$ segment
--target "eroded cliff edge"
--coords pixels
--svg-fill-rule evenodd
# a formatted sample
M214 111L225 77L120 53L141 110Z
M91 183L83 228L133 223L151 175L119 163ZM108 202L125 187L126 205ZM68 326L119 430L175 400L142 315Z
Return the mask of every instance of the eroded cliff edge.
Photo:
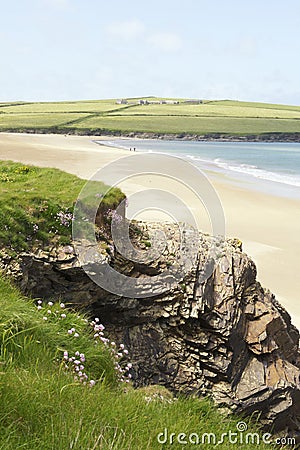
M182 281L176 287L161 295L139 299L119 297L105 291L92 282L80 265L72 246L53 248L50 252L21 253L16 260L2 253L1 262L2 269L12 276L23 291L31 296L47 299L57 297L81 307L86 308L101 319L115 340L126 343L130 351L134 369L134 381L136 385L161 384L173 391L209 395L219 404L239 413L248 415L257 412L268 430L286 430L294 436L300 434L300 377L299 332L291 323L291 317L276 300L273 294L262 287L256 279L256 267L252 260L242 252L240 242L236 240L227 240L210 277L205 282L199 282L199 276L210 246L210 237L201 233L199 240L197 261ZM138 265L125 260L114 250L106 255L113 267L131 277L140 278L162 273L168 265L175 263L178 257L176 246L178 229L170 224L164 224L164 230L168 239L166 248L158 260L142 265ZM151 235L157 224L140 224L144 233Z

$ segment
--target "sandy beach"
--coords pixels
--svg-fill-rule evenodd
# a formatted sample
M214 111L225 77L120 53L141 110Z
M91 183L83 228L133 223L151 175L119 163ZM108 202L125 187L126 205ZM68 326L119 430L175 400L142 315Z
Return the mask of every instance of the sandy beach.
M300 201L278 197L258 192L251 191L232 183L230 179L214 173L207 173L209 178L218 194L223 206L226 220L226 236L231 237L237 237L242 240L244 251L250 255L257 265L259 281L273 292L290 314L295 325L300 329L300 307L298 300L300 289L300 279L298 275L299 261L298 250L300 246ZM0 159L18 161L45 167L53 167L61 169L87 179L93 175L96 170L125 156L136 156L131 152L125 150L99 145L92 141L97 139L106 140L102 137L83 137L58 135L18 134L0 133ZM128 196L136 192L148 188L153 180L143 177L137 178L123 182L120 186ZM193 213L203 215L191 192L181 190L181 200L188 203ZM160 213L148 211L139 218L152 219L167 219ZM158 183L162 189L172 188L171 183L162 178ZM204 219L202 228L208 232L208 221ZM173 192L178 193L175 183Z

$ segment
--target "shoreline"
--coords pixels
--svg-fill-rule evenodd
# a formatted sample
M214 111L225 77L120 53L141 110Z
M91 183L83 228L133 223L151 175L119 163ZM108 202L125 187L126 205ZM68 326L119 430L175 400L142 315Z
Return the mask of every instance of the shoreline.
M300 176L298 183L295 184L295 180L288 180L286 174L267 169L260 169L256 166L247 166L247 170L244 169L245 163L237 162L226 162L226 147L224 149L224 155L222 164L218 164L215 160L216 156L208 156L190 155L186 148L183 153L164 148L158 145L160 141L153 139L113 138L109 138L104 140L93 140L93 142L99 145L109 146L113 149L131 150L133 149L138 153L153 153L157 152L177 158L181 158L196 166L202 171L213 178L222 176L224 181L228 180L229 184L233 183L247 190L269 194L278 197L296 199L300 199ZM202 145L228 145L227 142L218 143L212 142L186 141L185 142ZM241 146L250 144L257 145L283 145L283 143L253 143L241 142L236 144ZM143 145L151 141L158 146L144 148ZM185 141L167 141L167 142L176 145L184 144ZM248 167L258 170L256 173L249 173ZM298 145L298 143L290 143L290 145ZM235 168L229 167L233 164Z
M300 201L295 199L288 199L261 192L254 192L244 186L238 186L233 182L220 174L215 174L211 176L205 172L216 191L221 201L225 215L227 237L238 237L243 243L243 249L256 263L258 271L258 279L264 287L270 289L291 315L294 324L300 329L300 307L298 303L300 288L300 280L297 275L299 266L299 258L296 249L300 247ZM134 157L136 153L125 149L96 144L91 139L106 141L107 136L71 136L37 134L5 133L0 133L0 160L12 160L44 167L54 167L73 174L85 179L89 179L97 169L126 156ZM121 187L126 195L149 188L148 180L144 179L127 180ZM182 193L182 197L193 213L197 214L199 209L198 205L189 193ZM152 221L159 220L157 213L149 210L147 219ZM170 183L165 183L164 187L171 187ZM203 221L203 232L206 225Z
M293 132L289 133L281 132L270 132L258 134L253 133L240 135L220 133L209 133L199 134L184 132L175 133L141 132L131 131L125 132L116 130L94 129L61 128L51 127L50 128L32 129L33 128L13 129L8 128L0 131L0 134L31 134L52 135L52 134L72 136L87 136L91 137L96 136L138 139L172 140L185 141L214 142L249 142L257 143L261 142L280 143L300 143L300 132Z

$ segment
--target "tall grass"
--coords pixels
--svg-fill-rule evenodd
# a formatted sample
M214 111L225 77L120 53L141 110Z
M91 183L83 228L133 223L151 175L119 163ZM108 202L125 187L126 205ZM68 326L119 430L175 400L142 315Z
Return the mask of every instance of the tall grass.
M193 445L182 446L175 440L173 444L161 445L157 439L157 435L167 429L169 434L196 433L200 436L204 433L214 433L220 438L221 434L231 431L235 432L238 419L226 417L216 410L209 399L188 398L180 397L176 399L163 388L155 386L136 390L129 384L117 382L113 359L105 345L95 345L94 338L88 331L86 317L65 309L66 319L53 315L52 320L43 320L44 310L39 311L32 301L24 298L6 280L0 279L0 342L1 346L0 367L0 448L4 450L16 449L43 450L89 449L138 450L169 448L198 448ZM62 350L68 348L69 354L76 349L85 354L87 371L97 382L93 387L75 381L73 374L65 370L62 361ZM80 331L78 339L68 334L67 329L72 325ZM257 448L257 446L240 444L238 448ZM226 443L217 447L223 449L228 449L230 444ZM206 444L203 448L214 448L213 444ZM250 431L257 431L257 427L250 425ZM262 443L259 448L270 448Z

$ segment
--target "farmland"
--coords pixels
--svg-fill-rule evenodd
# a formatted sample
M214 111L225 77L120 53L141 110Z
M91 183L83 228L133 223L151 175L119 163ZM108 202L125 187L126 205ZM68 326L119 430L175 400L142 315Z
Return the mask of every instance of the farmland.
M180 99L160 99L154 98L130 99L118 103L116 99L106 100L93 100L66 102L31 103L27 102L0 103L0 131L17 131L48 132L86 134L97 133L110 134L147 133L159 135L166 134L180 135L196 135L219 134L231 136L239 136L272 134L300 134L300 106L295 106L225 100L221 101L211 101L207 100L195 101Z

